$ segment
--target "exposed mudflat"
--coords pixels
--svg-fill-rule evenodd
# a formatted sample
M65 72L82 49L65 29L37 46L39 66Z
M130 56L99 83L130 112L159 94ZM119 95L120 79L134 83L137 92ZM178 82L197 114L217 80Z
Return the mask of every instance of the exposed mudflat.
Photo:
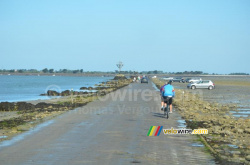
M238 106L233 109L232 109L231 113L233 113L235 117L241 117L245 118L249 117L250 109L250 76L241 76L237 77L233 76L217 76L213 77L202 77L203 80L212 80L214 83L216 87L212 90L204 89L189 90L191 93L199 95L201 99L211 102L225 104L234 104ZM187 89L187 84L189 83L182 83L174 82L174 84L173 84L176 88L183 89Z
M210 79L215 82L216 88L212 90L204 89L194 89L196 90L186 89L187 84L179 83L172 84L177 88L175 100L173 104L178 108L179 112L184 120L178 119L179 123L193 129L202 128L206 128L209 133L200 136L206 146L216 155L222 160L228 163L239 164L250 164L249 160L250 160L249 152L250 146L250 135L249 102L249 87L250 85L248 81L237 78L236 80L227 78L227 82L220 80L220 77L216 77L217 80ZM153 79L159 89L165 82L157 79Z

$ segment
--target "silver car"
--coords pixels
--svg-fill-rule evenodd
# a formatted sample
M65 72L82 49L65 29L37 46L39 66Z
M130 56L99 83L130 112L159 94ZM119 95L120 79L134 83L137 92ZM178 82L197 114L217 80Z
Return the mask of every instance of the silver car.
M210 90L214 89L215 88L215 84L210 80L202 80L204 81L200 81L195 83L191 83L187 85L187 88L193 89L200 88L206 88Z
M165 80L173 80L175 78L171 77L166 77L161 79Z
M187 81L190 83L197 83L203 80L200 78L192 78Z

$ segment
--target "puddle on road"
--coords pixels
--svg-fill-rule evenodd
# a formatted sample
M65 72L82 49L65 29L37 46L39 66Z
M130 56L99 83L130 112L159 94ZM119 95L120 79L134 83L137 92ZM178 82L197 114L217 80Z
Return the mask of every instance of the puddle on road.
M159 90L156 85L152 82L152 86L156 91L160 91Z
M201 143L192 143L191 146L196 147L203 147L205 146Z
M234 114L238 114L249 115L250 113L250 111L229 111Z
M48 121L38 125L32 129L28 131L16 136L9 140L4 141L0 143L0 148L3 147L9 146L14 144L15 143L24 139L29 135L33 134L41 130L41 129L50 125L55 122L53 121L55 120L51 120L49 121Z
M248 117L250 114L250 108L246 107L241 107L236 110L238 111L230 111L230 113L232 113L234 117Z
M239 111L246 111L250 112L250 109L248 108L238 108Z
M178 120L177 121L179 125L177 126L180 128L186 128L187 125L185 120L181 119L180 119Z
M7 136L0 136L0 139L3 139L9 137Z
M228 144L229 147L237 149L239 147L236 145Z

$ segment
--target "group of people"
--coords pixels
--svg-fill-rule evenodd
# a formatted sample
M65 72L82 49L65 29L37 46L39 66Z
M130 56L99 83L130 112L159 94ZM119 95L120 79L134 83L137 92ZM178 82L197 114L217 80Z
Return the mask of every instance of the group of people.
M139 77L135 77L133 78L133 82L139 82L141 80L142 76L137 76Z
M143 77L147 77L146 78L148 77L144 75L142 76L134 76L133 78L133 82L140 82L140 81Z
M168 103L169 106L170 104L170 112L168 113L172 113L172 104L173 98L175 95L175 91L173 86L172 85L172 80L168 81L170 82L165 82L167 83L160 88L161 100L161 110L163 111L165 107L166 109Z

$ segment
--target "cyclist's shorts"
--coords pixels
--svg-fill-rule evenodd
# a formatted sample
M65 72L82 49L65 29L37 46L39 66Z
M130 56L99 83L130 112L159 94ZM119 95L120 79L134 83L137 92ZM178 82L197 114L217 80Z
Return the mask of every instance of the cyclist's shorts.
M163 96L164 102L165 103L169 104L170 106L172 103L172 97Z

